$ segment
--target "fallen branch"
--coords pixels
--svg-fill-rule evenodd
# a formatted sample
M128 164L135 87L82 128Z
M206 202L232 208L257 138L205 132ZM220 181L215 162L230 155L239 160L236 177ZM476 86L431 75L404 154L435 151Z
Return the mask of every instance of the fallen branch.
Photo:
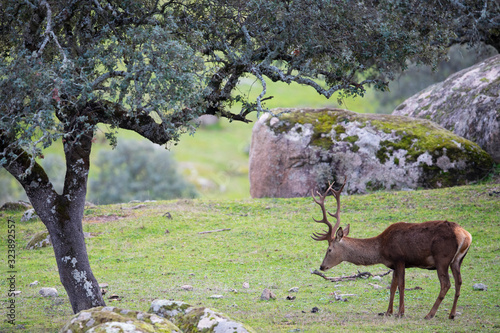
M363 278L365 279L369 277L373 277L377 276L382 277L389 274L392 270L387 271L387 272L375 275L369 272L359 272L358 270L358 274L350 275L351 276L332 277L328 277L324 274L317 270L315 270L310 273L313 274L318 275L327 280L333 282L337 282L347 280L354 280L358 278Z
M212 233L226 231L232 230L229 228L223 228L225 229L220 229L207 231L203 231L198 233L199 234L203 234Z

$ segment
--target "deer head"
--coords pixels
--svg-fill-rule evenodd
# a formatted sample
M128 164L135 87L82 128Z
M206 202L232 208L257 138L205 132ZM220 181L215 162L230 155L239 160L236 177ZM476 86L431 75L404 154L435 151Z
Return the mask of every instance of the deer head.
M337 265L343 261L342 254L340 247L340 243L343 237L348 235L349 231L349 224L344 230L340 225L340 195L346 183L346 178L343 184L339 190L334 190L333 187L334 183L330 184L328 188L324 193L316 192L320 199L317 199L312 189L311 194L313 199L321 208L323 216L321 220L312 219L316 222L326 224L329 230L322 233L314 233L312 237L314 240L319 241L327 240L329 244L328 250L320 267L320 270L327 270ZM337 204L337 209L334 215L333 213L327 212L324 203L329 191L335 197ZM327 213L331 216L336 218L336 223L333 228L327 217Z

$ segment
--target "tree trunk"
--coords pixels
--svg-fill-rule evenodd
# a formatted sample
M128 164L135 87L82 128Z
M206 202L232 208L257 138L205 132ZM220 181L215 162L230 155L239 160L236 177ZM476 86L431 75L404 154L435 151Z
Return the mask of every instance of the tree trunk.
M97 306L105 306L97 281L92 272L88 258L82 226L88 175L90 164L89 160L93 130L79 131L72 131L68 129L67 133L82 133L77 136L67 135L64 141L64 148L66 159L66 173L63 193L59 194L55 191L44 170L38 163L31 165L31 157L25 152L21 150L15 151L16 156L5 168L20 182L38 215L49 231L61 281L68 295L74 313ZM6 144L1 139L0 146Z
M74 313L97 306L104 306L105 304L98 286L98 283L92 272L88 258L84 237L80 215L79 208L71 208L67 210L70 219L65 221L61 219L47 225L53 246L61 282L67 293ZM58 208L64 210L63 206Z

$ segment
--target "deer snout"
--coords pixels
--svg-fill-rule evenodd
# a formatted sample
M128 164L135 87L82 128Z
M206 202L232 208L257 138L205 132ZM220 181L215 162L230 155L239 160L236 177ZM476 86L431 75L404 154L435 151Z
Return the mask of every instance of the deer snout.
M323 265L320 266L320 271L325 271L328 269Z

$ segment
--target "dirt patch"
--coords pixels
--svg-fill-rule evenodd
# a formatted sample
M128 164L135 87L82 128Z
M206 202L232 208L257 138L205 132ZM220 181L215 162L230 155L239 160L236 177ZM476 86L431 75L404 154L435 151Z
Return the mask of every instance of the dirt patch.
M110 214L112 215L106 215L92 216L84 217L83 221L86 223L106 223L120 220L125 218L129 216L121 216L114 214Z

